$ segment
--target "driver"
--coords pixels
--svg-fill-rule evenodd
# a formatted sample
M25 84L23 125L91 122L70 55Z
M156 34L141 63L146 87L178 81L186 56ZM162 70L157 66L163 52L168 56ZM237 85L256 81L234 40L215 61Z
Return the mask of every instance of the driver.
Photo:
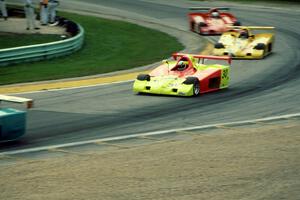
M219 12L215 11L214 10L211 14L211 17L214 18L220 18L220 16Z
M247 30L243 30L240 32L240 36L238 36L242 39L247 39L249 36L249 34Z
M178 71L182 71L185 70L188 66L188 61L179 61L177 65L177 69Z

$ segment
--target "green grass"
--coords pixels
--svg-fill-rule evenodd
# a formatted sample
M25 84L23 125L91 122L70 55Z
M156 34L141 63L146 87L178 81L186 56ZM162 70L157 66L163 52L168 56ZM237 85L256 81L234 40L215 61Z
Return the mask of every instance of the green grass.
M76 77L103 73L132 68L155 62L163 59L169 57L171 53L181 50L183 47L176 39L164 33L132 24L119 21L109 20L94 17L90 17L67 13L60 13L60 15L77 22L82 25L85 30L85 43L83 48L77 52L71 55L66 57L32 63L27 63L4 67L0 67L0 85L25 82L58 79L70 77Z
M0 36L0 49L16 47L23 46L38 44L39 44L56 41L60 39L60 35L46 34L34 34L30 35L26 34L15 34L5 33L1 33Z

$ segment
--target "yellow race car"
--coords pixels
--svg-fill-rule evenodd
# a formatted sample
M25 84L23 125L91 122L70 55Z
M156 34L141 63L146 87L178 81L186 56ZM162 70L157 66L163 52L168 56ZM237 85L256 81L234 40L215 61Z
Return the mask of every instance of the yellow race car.
M250 31L255 30L271 30L275 27L241 26L231 26L229 31L222 34L218 42L214 46L213 55L219 56L223 56L225 55L233 57L231 58L252 59L261 59L272 52L273 47L274 43L274 33L259 33L255 34Z

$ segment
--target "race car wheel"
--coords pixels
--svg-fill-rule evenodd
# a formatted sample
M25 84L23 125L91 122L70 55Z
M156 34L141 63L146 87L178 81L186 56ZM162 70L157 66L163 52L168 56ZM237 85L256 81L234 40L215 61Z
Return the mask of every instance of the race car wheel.
M225 48L223 44L221 43L216 43L214 47L217 49Z
M198 26L199 35L200 34L202 34L202 27L208 26L207 25L207 24L203 22L200 22Z
M193 87L193 95L195 96L199 95L200 91L200 85L198 79L197 80L194 84Z
M265 45L264 43L258 43L254 48L254 49L259 50L264 50L266 46Z
M195 22L191 22L190 25L190 29L191 31L195 31Z
M199 95L200 91L200 87L199 80L195 77L187 77L185 81L182 83L188 85L193 85L193 96L195 96Z
M268 52L271 52L272 50L272 43L268 44Z
M203 27L207 26L207 24L203 22L200 22L199 25L199 27Z
M232 24L235 26L241 26L241 22L237 21Z
M137 76L137 80L143 81L147 80L145 81L150 81L150 75L146 74L140 74Z

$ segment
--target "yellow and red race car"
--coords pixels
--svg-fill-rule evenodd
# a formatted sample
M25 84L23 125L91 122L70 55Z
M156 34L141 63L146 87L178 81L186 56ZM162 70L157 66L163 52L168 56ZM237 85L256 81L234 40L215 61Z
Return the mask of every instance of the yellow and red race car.
M262 59L267 55L271 53L274 46L274 33L259 33L255 34L251 31L260 30L273 30L275 27L270 27L248 26L231 26L229 31L222 34L218 42L214 45L213 55L220 56L228 55L233 58L252 59Z
M206 93L229 87L229 73L231 61L231 58L227 56L213 56L199 55L175 53L173 55L174 61L164 61L164 63L156 68L149 74L139 74L133 85L134 92L139 93L146 93L170 95L185 96L195 96L201 93ZM215 64L221 60L227 61L229 65Z
M228 30L228 25L240 26L241 24L236 18L235 16L230 13L225 11L229 11L229 8L222 7L216 8L195 7L191 7L190 10L197 10L197 12L193 12L188 14L189 22L191 31L198 33L202 35L219 35Z

